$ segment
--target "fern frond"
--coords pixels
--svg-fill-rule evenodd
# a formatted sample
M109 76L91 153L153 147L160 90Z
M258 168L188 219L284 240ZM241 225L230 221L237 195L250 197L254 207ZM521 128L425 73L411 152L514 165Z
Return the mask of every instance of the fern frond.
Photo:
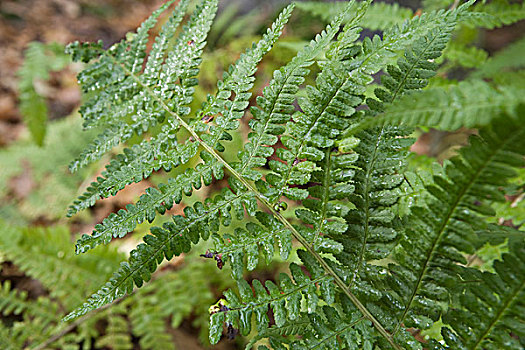
M457 264L466 262L461 252L472 253L474 249L475 230L483 227L482 217L493 214L490 202L504 200L503 194L498 189L517 173L511 167L524 165L523 157L525 125L522 121L515 121L507 117L501 117L493 126L482 129L479 136L471 137L471 146L460 151L461 157L453 158L451 164L445 168L446 176L434 176L435 184L428 187L428 191L435 198L427 204L428 209L420 208L412 208L409 219L410 223L394 254L394 258L399 264L390 266L389 286L395 293L388 293L390 312L394 311L397 319L394 334L398 332L402 326L424 329L439 318L443 310L443 303L448 301L447 285L455 280L458 272Z
M372 3L360 22L360 25L371 30L385 30L395 25L400 25L406 20L411 18L413 14L409 8L402 7L395 3L391 4L383 3ZM346 4L343 2L312 2L306 1L297 3L298 8L308 12L315 16L322 18L324 21L328 22L333 18L341 13L345 8Z
M214 97L210 96L205 106L198 114L204 118L194 119L191 127L197 131L202 140L219 151L223 151L225 147L218 142L222 140L232 140L227 130L236 130L239 126L238 120L242 117L251 95L248 90L252 89L257 65L271 48L280 35L293 10L293 4L283 10L275 22L259 42L245 52L229 70L224 76L224 80L218 83L219 90ZM150 175L152 171L162 168L167 171L185 163L197 153L198 143L190 141L180 144L176 142L177 125L170 121L160 133L148 141L144 141L130 149L125 149L123 155L118 155L106 168L102 175L87 190L82 196L69 207L68 216L72 216L79 211L93 205L98 199L114 195L127 185L133 182L138 182ZM217 115L213 123L206 119L213 119L212 115ZM234 101L229 100L231 93L235 95Z
M49 73L52 71L58 71L64 68L69 62L69 58L63 54L64 46L57 44L45 44L37 42L30 42L24 53L24 61L22 67L18 70L17 75L19 79L18 83L18 87L20 103L20 111L35 143L40 146L43 145L46 132L46 126L48 109L44 96L40 95L35 87L35 81L40 80L45 81L49 79Z
M263 167L266 163L266 159L272 155L274 151L272 147L277 143L278 139L277 135L281 134L284 129L283 125L288 122L295 109L292 104L299 89L299 85L303 83L309 71L308 67L312 65L315 59L330 43L337 33L343 20L344 14L348 12L353 3L349 3L342 14L338 16L327 26L325 30L301 50L297 54L288 64L275 71L269 86L264 89L263 94L257 98L258 107L253 107L251 111L254 117L249 124L252 131L248 136L248 142L239 156L240 163L236 167L240 174L248 179L257 180L261 178L262 174L253 168Z
M47 328L52 322L56 321L56 314L58 311L58 306L57 304L43 298L40 298L36 301L28 300L28 296L26 291L21 291L11 288L11 282L8 280L3 282L0 288L0 312L3 316L14 315L22 315L27 318L37 318L41 324L42 328Z
M139 343L142 349L163 350L174 350L175 348L172 337L170 335L166 330L166 325L165 318L160 309L160 305L156 303L151 303L151 300L136 297L134 306L129 315L134 336L140 337Z
M294 320L299 317L303 295L307 296L306 300L308 312L314 313L319 301L316 284L330 282L330 276L322 274L309 277L301 270L300 266L292 263L290 269L293 280L286 274L281 273L279 287L271 281L266 281L264 286L259 280L252 280L252 287L244 279L238 280L238 285L240 296L229 290L224 293L226 301L224 306L220 306L218 311L213 313L210 318L210 341L214 344L221 338L223 322L239 330L242 335L250 334L251 328L252 315L255 315L255 323L258 331L263 331L268 328L269 323L268 314L268 306L272 309L276 325L281 328L287 320Z
M13 332L12 328L8 328L3 322L0 322L0 345L3 349L12 350L19 349L23 347L24 339L14 332Z
M480 3L473 7L473 11L465 14L464 19L464 23L472 27L479 27L489 29L499 28L505 25L509 25L525 19L525 3L510 3L506 0L499 0L486 3Z
M96 340L95 346L100 347L108 347L114 350L129 350L133 349L133 345L131 337L128 330L129 326L125 313L126 310L121 310L117 307L113 307L107 314L108 318L108 323L105 334Z
M443 57L446 61L448 65L452 64L458 66L469 68L477 68L486 64L488 54L485 50L478 48L474 46L468 46L457 43L451 42L443 53Z
M154 219L158 211L161 214L170 209L174 204L178 204L182 201L183 195L189 196L193 193L193 188L198 189L202 187L202 183L208 185L212 183L214 177L219 180L223 178L224 174L221 164L209 155L201 155L206 163L199 164L194 168L189 168L183 173L175 177L168 180L167 184L160 184L157 189L152 187L147 189L145 194L142 195L135 205L129 203L126 207L126 210L121 209L118 213L114 213L105 218L101 224L97 224L91 235L84 235L77 241L76 248L76 253L83 253L101 244L108 244L112 238L123 237L128 233L133 231L137 225L146 220L151 223Z
M448 349L494 349L501 348L518 350L523 348L523 343L517 338L525 335L523 325L523 310L525 306L525 248L523 241L511 246L511 251L503 255L503 259L495 262L494 266L496 274L486 272L479 274L480 283L473 283L464 294L460 296L461 306L451 308L442 319L447 326L442 329L442 334ZM442 349L443 345L433 344L435 349Z
M488 59L477 71L473 73L473 76L477 78L488 77L496 78L500 73L507 71L513 71L525 67L525 61L522 59L525 54L525 39L519 39L511 44Z
M254 215L255 202L251 193L241 192L237 194L228 189L224 189L221 194L217 195L213 200L207 200L204 204L198 201L193 207L185 207L184 212L185 216L173 216L173 222L164 223L163 228L153 227L150 234L144 237L144 242L131 252L129 261L123 263L110 280L98 292L94 294L81 306L66 316L64 320L75 318L111 302L120 297L131 292L135 284L138 288L143 285L144 281L149 281L151 275L165 258L168 260L190 250L192 244L198 243L201 238L204 240L208 239L212 231L217 231L221 224L226 226L230 225L232 218L230 211L233 207L237 219L243 219L245 209L250 215Z
M249 271L254 270L257 266L259 259L259 250L262 250L266 263L269 264L274 256L274 250L276 245L278 246L280 255L283 260L287 260L292 249L292 235L289 229L269 214L258 211L255 215L261 225L253 223L248 223L245 229L241 228L237 228L231 233L221 235L215 234L212 236L217 254L220 254L231 262L232 272L232 276L237 280L242 278L244 267Z
M406 136L411 132L405 128L393 127L368 128L357 135L359 143L355 148L357 158L355 178L356 189L349 199L357 207L345 216L349 229L343 236L335 238L344 245L343 253L337 255L339 262L344 263L352 272L352 283L356 283L358 289L366 290L373 288L365 281L362 271L374 269L366 265L368 261L382 259L389 256L397 239L401 224L393 209L402 195L400 189L404 180L403 170L406 164L407 149L413 141ZM374 90L379 101L371 98L367 100L372 117L382 112L388 104L393 102L407 92L424 88L437 69L437 65L430 61L440 56L450 37L453 26L448 26L439 30L430 31L428 35L415 42L413 48L405 53L404 58L399 60L397 66L390 65L387 69L388 74L383 75L381 79L384 87Z
M395 102L386 108L382 115L365 120L349 133L374 126L388 124L403 124L409 126L425 125L443 130L455 130L461 127L473 128L483 126L493 122L492 117L502 112L506 112L513 115L519 103L523 102L523 89L494 88L488 83L478 80L463 81L458 84L444 87L435 87L401 97ZM412 108L406 109L407 104Z
M155 17L126 41L105 52L96 45L77 45L76 58L100 58L79 77L89 86L97 80L102 91L94 91L84 111L88 126L102 125L108 131L98 148L107 150L127 127L132 135L150 131L156 125L150 139L130 148L110 162L102 175L69 210L72 214L159 170L185 166L200 151L198 164L156 189L148 189L138 202L104 220L90 236L84 235L76 245L79 253L127 234L144 220L152 220L194 190L228 175L222 194L192 205L160 228L155 226L106 284L81 306L63 318L69 320L112 302L149 282L163 261L190 251L194 245L213 236L214 246L202 256L215 258L218 268L229 262L240 293L230 290L210 311L210 339L216 344L226 323L229 337L257 330L250 347L263 338L274 349L386 348L420 350L424 346L410 329L425 330L440 318L445 322L445 341L467 344L472 333L462 322L465 313L482 314L483 302L494 300L490 322L481 324L476 347L490 347L484 338L497 344L502 333L522 333L507 307L524 308L503 292L481 294L468 283L508 285L511 293L522 293L522 285L496 262L498 278L466 266L466 254L474 255L509 232L508 247L515 247L521 236L494 225L493 201L504 201L514 184L507 186L515 168L524 166L525 130L520 82L501 87L496 76L489 82L476 80L424 90L459 19L464 19L472 0L455 9L416 16L359 43L359 23L371 2L351 3L338 17L288 64L278 70L253 109L247 144L232 163L227 141L243 136L235 134L250 100L257 65L278 39L294 5L285 8L265 35L232 65L199 111L188 113L205 38L218 1L204 0L172 44L170 39L183 15L175 12L166 25L142 74L144 44ZM497 100L490 112L505 112L500 120L491 116L473 121L471 109L454 121L463 100L452 106L450 113L430 126L483 126L478 136L429 181L404 174L411 129L401 124L417 125L437 116L430 115L471 86L492 97ZM155 281L134 294L137 304L127 299L133 333L141 337L141 347L169 347L169 337L154 338L168 326L163 321L173 311L172 325L178 326L196 304L188 292L213 298L208 285L216 284L196 274L194 287ZM296 252L301 263L290 263L290 274L281 274L280 283L243 280L243 270L254 270L261 258L270 262L278 249L283 260L290 257L293 237L302 247ZM444 92L435 104L424 101L407 110L409 98L417 99L433 89ZM313 63L320 67L314 85L300 91ZM382 70L382 85L371 99L367 87ZM399 203L404 191L417 198L417 204ZM118 89L116 102L103 93ZM284 210L294 200L295 216ZM101 109L113 111L115 118L99 113ZM116 67L112 76L105 76L111 64ZM202 264L212 268L215 264L203 259ZM190 135L188 141L181 140L179 134ZM467 279L479 274L481 282ZM185 305L175 310L182 297ZM421 105L433 108L429 113Z
M99 61L94 63L78 76L84 91L96 93L92 99L87 102L81 113L87 122L87 126L104 125L109 127L70 166L71 172L95 160L118 144L128 139L134 134L141 134L173 114L184 117L189 111L187 105L191 102L200 60L206 37L217 8L217 1L203 0L179 35L162 66L160 73L155 69L148 69L148 74L141 74L145 48L149 29L153 27L158 17L173 1L167 3L154 13L128 41L123 41L107 51L102 51ZM173 21L168 21L155 48L152 65L158 63L159 57L165 55L168 45L163 43L174 30L188 2L182 1L176 10ZM78 57L79 43L69 46L69 51ZM175 119L171 119L176 128L179 122ZM159 75L154 81L155 74Z
M91 255L86 255L79 259L70 251L70 231L61 226L52 229L34 228L20 228L4 225L5 229L0 236L0 251L28 275L38 280L50 290L51 296L57 298L67 307L73 307L83 300L86 294L93 286L100 285L110 274L113 269L117 267L123 257L112 249L102 249Z

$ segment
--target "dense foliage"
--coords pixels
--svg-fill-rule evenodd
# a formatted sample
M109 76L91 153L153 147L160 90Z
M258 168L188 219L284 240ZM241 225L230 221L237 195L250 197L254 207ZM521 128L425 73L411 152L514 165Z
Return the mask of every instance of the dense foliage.
M514 60L517 53L524 51L523 39L491 58L478 52L478 60L467 65L467 78L459 83L442 73L465 64L461 57L476 49L454 37L454 33L473 26L493 28L523 19L523 5L428 2L427 7L452 7L414 15L407 9L368 1L331 4L302 2L298 6L331 22L277 71L260 96L251 99L258 65L276 44L296 5L286 6L259 41L246 50L226 72L199 109L192 103L206 40L217 10L218 0L201 0L182 27L189 0L178 1L146 54L150 30L175 0L171 0L145 20L138 30L105 51L102 43L73 43L66 49L73 59L88 64L78 77L86 99L80 110L86 129L102 130L69 167L75 172L123 144L94 183L68 208L69 217L161 170L169 173L168 180L146 190L139 200L112 214L76 242L77 258L67 255L67 266L79 270L75 275L93 274L88 286L67 277L67 288L55 290L52 295L67 302L65 321L81 318L97 309L109 314L109 333L97 346L117 341L127 345L124 316L129 313L134 329L144 342L168 342L159 331L163 322L152 323L141 332L141 316L155 319L185 313L184 298L201 293L195 307L208 298L209 267L216 263L218 280L229 280L224 271L236 282L210 310L209 339L213 345L223 336L250 336L248 347L287 349L522 349L525 344L525 237L519 226L495 224L496 210L512 217L520 208L507 203L509 189L520 191L515 181L523 178L525 143L525 74L523 61ZM478 130L455 156L441 164L408 169L415 126L451 131L466 127ZM197 198L160 227L154 226L122 264L115 263L117 252L99 246L130 234L141 223L154 221L206 186L212 188L203 200ZM166 260L191 252L202 241L212 240L212 248L200 259L189 260L201 268L188 268L183 284L152 276ZM52 327L61 327L49 302L40 309L28 309L25 296L11 292L8 283L0 291L12 302L0 302L0 310L29 317L35 312ZM21 245L8 235L0 243L7 255L51 287L61 279L50 266L40 269L11 249ZM285 261L287 268L276 280L245 279L247 272L276 260ZM470 260L489 245L504 245L502 256L484 270ZM64 292L101 285L110 271L114 274L85 302ZM24 329L1 330L5 339L31 337ZM361 38L362 27L382 31L382 35ZM238 140L244 143L240 150L232 146ZM246 138L241 130L243 125L249 128ZM50 252L57 247L49 240Z

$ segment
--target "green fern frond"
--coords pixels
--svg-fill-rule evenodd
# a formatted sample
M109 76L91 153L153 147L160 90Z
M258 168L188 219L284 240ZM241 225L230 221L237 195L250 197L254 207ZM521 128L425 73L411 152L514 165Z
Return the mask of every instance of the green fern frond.
M136 298L136 302L132 310L129 315L133 329L133 334L138 337L141 337L139 343L142 349L163 350L174 350L175 348L172 338L168 332L166 332L166 325L165 318L160 309L160 305L156 304L145 298Z
M13 332L11 328L6 327L1 321L0 323L0 346L4 349L11 350L20 349L23 345L24 339L17 334Z
M407 8L399 6L397 3L390 4L384 3L372 3L360 22L360 26L373 30L384 30L396 25L400 25L406 20L411 18L413 14L411 10ZM329 22L333 18L341 13L345 8L346 4L343 2L310 2L306 1L297 3L298 8L308 12L315 16L322 18L325 22Z
M284 9L276 21L259 42L245 52L229 70L225 75L223 81L219 82L219 90L215 96L210 96L204 108L200 111L199 115L204 117L194 119L192 126L198 133L202 140L219 151L223 151L225 147L218 142L222 140L232 140L227 130L236 130L239 126L238 120L242 117L251 95L248 91L252 88L257 65L271 48L280 35L293 9L292 5ZM138 182L150 175L152 171L162 168L167 171L185 163L197 153L198 143L191 140L180 144L176 142L177 125L170 122L161 132L150 140L134 146L130 149L125 149L123 155L118 155L106 168L100 177L87 190L82 196L69 207L68 216L72 216L79 211L93 205L98 199L114 195L127 185L133 182ZM235 95L234 101L228 100L231 94ZM216 114L215 121L209 122Z
M198 165L194 168L190 168L176 177L169 179L167 184L160 184L157 189L152 187L147 189L145 194L142 195L135 205L129 203L126 207L126 210L121 209L118 213L109 215L102 223L97 225L91 235L84 235L77 241L76 248L76 253L83 253L101 244L108 244L112 238L123 237L128 233L133 231L137 225L146 220L151 223L155 218L157 211L161 214L173 207L173 205L181 202L183 195L189 196L193 193L193 188L198 189L202 187L202 183L208 185L212 183L214 177L219 180L223 178L224 174L221 164L209 155L201 155L206 162Z
M58 71L64 68L69 62L68 57L63 54L64 47L58 44L45 44L37 42L30 42L24 54L24 61L22 66L17 73L19 79L18 86L20 105L20 111L35 143L40 146L43 145L46 132L47 115L48 111L45 97L38 93L36 86L37 80L48 81L50 71Z
M69 230L59 227L51 229L37 228L33 229L12 227L4 224L5 229L0 236L0 251L28 275L38 280L50 290L51 296L58 298L66 307L73 307L83 300L86 294L93 286L100 285L111 273L122 259L121 255L116 253L113 249L102 249L91 255L86 255L79 259L70 251Z
M304 293L306 297L307 308L309 313L315 313L319 301L316 284L331 285L330 276L320 273L310 277L303 272L300 266L292 263L290 269L293 280L286 274L281 274L279 286L268 280L264 285L258 280L252 280L252 287L244 279L238 280L239 296L230 290L225 292L226 301L219 305L217 310L211 310L212 314L210 318L210 342L217 343L222 333L223 322L239 330L242 335L250 334L252 315L255 315L255 323L258 331L261 332L268 328L269 320L267 315L269 306L272 309L276 325L281 328L287 320L294 320L299 316L301 308L301 301ZM327 294L331 287L327 289L322 288Z
M250 101L258 63L277 41L294 6L286 7L258 43L254 44L230 67L200 110L190 111L202 48L218 1L204 0L172 44L170 39L183 15L175 12L164 28L144 71L144 43L157 13L131 37L104 53L98 45L77 45L75 55L80 59L100 58L79 76L88 86L98 80L102 91L93 91L83 111L88 126L104 125L106 140L87 153L85 159L122 141L122 133L138 134L153 131L150 138L124 151L107 165L105 171L70 208L71 215L161 169L184 168L165 185L148 189L138 202L104 220L90 236L84 235L76 244L79 253L131 232L138 223L155 218L202 186L227 177L216 184L223 192L187 208L161 228L155 226L104 286L64 319L69 320L112 302L149 282L163 261L189 252L195 244L213 237L214 246L202 256L215 259L220 269L226 263L238 285L239 294L230 290L210 311L210 341L217 343L226 325L228 335L255 333L249 348L262 339L274 349L386 348L420 350L424 347L410 329L425 330L440 318L445 324L445 342L454 336L461 343L469 341L458 315L484 309L477 297L473 298L469 276L489 276L467 265L466 255L481 252L480 248L496 240L503 249L517 245L513 229L506 244L500 241L504 230L488 223L495 220L492 202L505 200L508 181L524 163L525 131L520 82L501 86L497 76L489 82L473 79L454 85L447 82L424 89L438 68L438 60L459 20L467 18L472 2L408 19L379 35L359 41L359 26L371 2L350 3L329 26L287 64L278 69L253 108L248 140L234 162L230 162L238 148L227 141L243 137L237 132ZM187 293L213 295L202 285L203 275L196 275L195 286L154 281L133 295L140 302L122 301L130 312L132 331L141 338L141 347L169 347L165 319L173 312L172 325L178 326L196 304ZM436 172L431 180L405 172L411 125L483 127L467 148ZM282 259L290 258L293 238L298 242L298 263L288 263L290 274L281 274L280 283L243 280L244 270L254 270L262 257L269 264L278 249ZM507 294L498 292L504 305L494 303L493 321L483 325L475 341L499 344L495 337L522 329L497 320L505 313ZM313 63L320 67L314 85L301 89ZM382 85L372 98L367 87L382 70ZM471 104L492 95L485 117L473 118L486 104ZM494 263L503 282L512 286L499 263ZM414 198L417 204L402 201L403 192ZM118 101L110 100L104 91L115 91ZM190 159L200 155L196 165L188 170ZM442 91L433 101L428 91ZM212 268L215 263L202 259L201 264ZM189 300L178 309L181 298ZM292 204L295 214L285 211ZM100 112L110 110L115 118ZM486 283L500 278L486 277ZM173 45L171 53L161 53Z
M28 300L28 296L26 291L20 291L12 288L9 280L3 282L0 288L0 314L5 316L10 315L23 315L24 317L37 318L41 324L42 328L46 328L53 322L56 320L56 314L58 311L58 305L48 300L41 298L36 301L32 301Z
M472 12L465 14L465 24L474 27L478 27L490 29L499 28L505 25L510 25L525 19L525 3L510 3L506 0L498 0L496 1L492 1L488 3L480 3L473 7Z
M483 65L487 60L488 54L485 50L478 48L474 46L468 46L456 43L451 43L447 47L443 54L443 58L445 59L447 65L454 65L463 67L468 68L477 68Z
M428 191L435 198L427 205L429 209L413 208L409 220L410 224L393 255L399 265L390 265L390 273L389 286L396 294L388 293L389 304L395 311L397 322L394 333L398 332L402 326L424 329L439 318L448 299L447 286L456 280L458 272L457 263L462 264L466 262L461 252L472 253L474 249L475 230L482 228L484 224L480 218L494 213L489 203L505 200L499 189L510 178L516 175L512 167L524 165L523 157L525 125L522 117L520 122L502 116L493 126L482 129L479 136L471 137L471 146L460 151L461 157L453 158L451 164L445 168L446 176L434 176L435 184L428 187Z
M389 124L413 126L424 125L443 130L456 130L461 127L473 128L490 124L494 115L504 112L514 115L518 104L524 101L524 93L523 89L494 88L488 83L478 80L463 81L456 85L441 87L434 87L404 96L386 108L383 114L372 119L365 120L350 133L377 125ZM407 105L412 107L406 110Z
M240 220L244 217L245 210L251 215L255 214L255 202L251 193L241 192L237 194L228 189L224 189L221 194L217 195L213 200L208 200L204 203L198 202L192 207L185 207L184 212L185 216L173 216L173 222L164 223L163 228L153 227L150 234L144 237L144 243L140 244L130 254L129 262L124 262L109 281L96 293L91 296L83 305L66 316L64 320L75 318L111 302L120 297L133 291L134 284L139 287L143 285L144 281L149 281L151 275L165 258L168 260L190 250L192 244L198 243L200 239L207 240L213 231L217 231L220 225L229 226L232 219L230 212L233 208L236 217ZM77 249L89 248L89 245L81 245Z
M181 117L188 114L189 110L187 106L192 100L193 88L197 83L195 77L199 71L200 57L205 44L205 40L217 8L217 1L203 0L179 35L168 55L156 80L152 81L156 71L151 69L141 75L144 51L149 29L153 27L157 19L170 3L166 3L150 17L129 41L124 41L101 53L100 59L81 73L78 78L85 92L97 93L80 112L89 125L108 125L107 129L69 167L73 171L95 160L118 144L128 139L134 134L141 134L168 117L177 128L179 121L172 118L172 113ZM175 30L170 24L177 25L179 21L175 20L166 26L162 35L167 35ZM159 45L152 60L158 60L162 49L167 50L167 45ZM81 45L76 43L68 47L73 56ZM182 12L186 2L181 2L175 12Z
M258 180L263 176L260 172L254 169L266 165L266 158L272 156L274 151L272 147L277 143L279 134L283 132L285 123L289 121L294 111L292 104L299 89L299 85L303 83L309 71L308 67L312 65L316 57L328 46L339 30L345 13L350 9L353 3L350 3L341 15L337 16L319 35L306 46L285 66L274 72L273 79L264 90L262 95L257 98L258 107L253 107L251 111L254 117L250 122L250 127L252 131L248 136L248 141L243 152L239 153L240 164L236 165L236 168L242 176L252 180Z
M125 313L125 310L119 310L116 306L108 312L108 324L106 328L106 333L95 341L95 346L100 347L108 347L115 350L129 350L133 349L132 340L128 330L129 326Z
M389 256L397 239L401 224L393 209L402 195L400 188L404 181L403 171L406 164L407 149L412 143L412 139L408 138L410 131L405 128L393 127L369 128L356 135L360 142L355 148L357 158L355 178L356 190L350 197L351 202L355 204L356 208L345 215L349 230L337 239L344 245L343 253L337 255L339 261L345 264L353 271L352 283L357 283L359 289L372 289L368 283L359 280L362 271L373 269L367 266L367 261L384 259ZM368 114L373 116L382 112L388 104L393 102L407 92L424 88L437 69L437 65L430 61L439 57L444 49L454 26L449 25L439 30L430 31L428 35L415 42L413 48L405 53L404 58L399 60L397 66L389 65L386 74L381 77L384 88L375 89L375 94L379 100L368 98L367 103L371 109Z
M503 255L503 259L495 262L494 266L496 274L486 272L479 274L480 283L474 283L460 298L462 307L452 307L444 316L443 321L449 326L442 328L442 333L447 349L494 349L501 348L518 350L523 348L523 342L518 339L525 335L523 324L523 310L525 306L525 247L522 240L519 244L511 245L511 252ZM433 344L435 349L443 349L442 344Z
M475 78L490 77L494 78L503 72L511 70L511 72L521 68L525 67L525 63L522 56L525 55L525 39L520 39L511 44L503 50L498 52L487 60L473 75Z

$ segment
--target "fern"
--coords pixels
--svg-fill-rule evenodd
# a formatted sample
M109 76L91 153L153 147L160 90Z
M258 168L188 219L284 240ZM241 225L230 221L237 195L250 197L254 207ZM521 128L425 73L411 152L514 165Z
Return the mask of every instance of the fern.
M414 126L425 125L445 130L455 130L463 126L470 128L482 126L492 123L492 118L502 112L507 112L513 115L517 114L516 109L519 104L523 102L523 92L522 88L510 89L506 87L496 88L485 82L478 80L464 81L456 85L431 88L412 94L403 97L386 108L384 114L372 120L364 121L354 129L347 133L351 134L358 130L376 125L401 123ZM408 111L404 108L407 104L413 106Z
M481 273L476 276L481 282L470 286L465 293L461 295L463 307L453 308L448 311L443 320L451 326L441 330L448 348L473 349L484 347L490 348L495 343L505 344L507 349L519 349L523 348L523 343L511 336L511 332L520 337L524 336L519 313L523 306L524 289L523 270L525 266L523 262L523 241L511 247L512 251L504 255L502 260L496 261L495 266L496 273ZM479 328L470 331L464 322L474 319L480 324ZM444 348L441 344L433 343L435 348Z
M476 77L494 77L503 70L513 70L523 68L524 64L522 60L518 58L525 52L525 39L520 39L512 44L501 52L499 52L484 63L480 68L475 74Z
M70 324L59 322L66 312L79 302L79 293L81 298L105 277L100 271L110 272L117 268L122 255L111 249L99 249L94 256L84 256L79 260L65 247L70 245L70 232L62 227L47 229L17 227L4 224L3 234L0 238L0 252L21 271L32 278L34 284L37 280L46 284L44 294L35 299L23 290L23 283L19 284L19 277L15 277L12 283L8 274L0 287L0 313L3 317L0 323L2 349L17 349L25 347L32 349L62 349L77 348L88 349L92 346L120 349L130 349L136 340L145 349L169 348L173 346L171 330L190 318L196 308L203 315L193 319L194 325L202 328L201 332L207 336L207 306L215 301L211 286L230 287L228 281L221 281L219 276L210 279L214 267L191 256L185 256L186 261L191 261L192 268L165 272L161 278L157 279L125 300L121 300ZM48 276L60 271L59 282ZM187 286L190 280L196 282Z
M107 332L104 336L97 339L95 345L98 347L102 347L106 346L116 350L128 350L133 348L130 335L128 333L128 323L125 317L125 310L118 310L118 307L114 307L109 313L109 317L108 321Z
M197 200L161 227L153 227L105 285L64 318L65 322L120 299L123 295L164 289L153 281L138 292L133 291L150 281L162 262L191 251L198 242L212 238L215 246L202 256L215 259L218 267L229 265L238 290L230 289L210 311L210 342L218 342L226 324L227 336L256 334L249 346L263 339L274 349L424 348L408 329L425 330L441 318L445 343L500 347L509 342L511 332L519 332L520 315L507 311L521 293L523 274L521 270L506 275L508 261L516 261L519 251L512 247L502 264L494 263L497 276L469 267L465 258L489 241L482 232L499 232L488 220L494 214L492 203L506 200L501 190L516 173L514 168L523 166L524 130L521 89L481 81L475 77L453 86L450 82L426 88L458 22L472 18L471 2L418 16L384 29L383 35L360 40L361 24L382 6L350 1L320 34L277 71L252 108L247 140L235 161L228 141L242 137L238 130L251 100L257 65L277 41L294 7L288 5L259 41L241 55L199 109L190 109L203 48L217 7L217 1L202 0L182 30L176 30L188 2L181 0L161 31L146 62L144 54L148 31L171 2L158 9L132 36L104 52L99 44L74 44L68 47L74 58L91 62L78 78L89 98L81 111L86 127L102 126L104 131L70 167L74 170L98 158L133 135L151 134L110 161L103 173L70 208L69 216L162 169L168 172L181 167L166 183L149 189L137 201L109 217L77 241L77 253L83 253L132 232L138 223L153 220L206 184L222 188L202 201ZM417 186L411 174L405 174L412 125L445 128L480 127L479 134L428 181ZM145 296L129 314L143 347L170 347L162 319L167 313ZM244 272L256 269L261 255L268 264L275 258L276 246L283 261L297 253L299 260L286 263L290 272L280 274L279 282L244 279ZM491 297L490 323L466 322L463 315L483 310L487 295L478 294L468 285L500 279L507 285ZM403 193L412 183L417 189L417 205L403 203ZM366 90L380 71L384 73L373 97ZM315 63L320 69L311 85L303 86ZM118 315L110 329L117 336L121 324ZM465 333L466 324L480 332ZM428 344L439 348L434 338ZM179 290L191 289L177 284Z
M428 210L414 208L409 219L412 223L412 228L408 229L394 255L399 265L391 267L392 278L388 283L396 294L391 300L401 304L395 332L399 330L402 323L406 326L424 328L429 326L430 319L436 321L441 313L439 302L447 300L446 286L453 282L458 271L456 263L464 263L464 258L459 252L473 252L474 230L484 226L479 217L493 214L489 202L504 199L497 189L516 173L510 168L521 163L520 152L523 148L519 140L523 131L523 123L514 124L517 129L509 128L503 123L513 123L507 119L503 119L493 127L481 131L482 140L475 138L471 139L471 147L462 149L460 158L454 158L451 165L445 168L446 177L435 177L435 184L427 188L436 200L428 204Z
M52 221L61 217L68 206L71 197L77 193L79 185L87 173L83 171L73 175L68 173L67 162L79 153L93 135L91 132L83 132L79 129L81 124L76 116L61 120L48 122L45 146L41 147L23 140L14 143L8 148L0 151L0 163L10 165L0 169L0 196L4 199L9 198L13 180L20 176L25 176L34 186L34 192L19 197L16 202L5 201L0 210L2 219L12 223L21 224L41 218ZM16 215L6 215L7 203L11 203L16 211Z
M525 18L525 5L522 3L513 3L506 0L498 0L487 3L480 3L473 7L473 12L468 15L465 23L468 25L490 29L497 28L515 23Z
M31 42L26 50L24 54L25 58L24 63L17 73L19 80L18 85L20 104L20 110L34 141L39 146L43 146L46 132L46 125L48 109L45 97L41 95L36 87L39 80L44 82L49 80L49 73L53 71L59 71L65 67L69 62L69 58L63 53L63 47L58 44L50 44L46 45L38 42Z
M407 8L401 7L396 3L391 4L383 3L376 3L371 5L361 21L361 25L366 28L373 30L385 30L395 25L399 25L412 16L412 11ZM301 9L321 18L327 22L340 13L347 6L342 2L298 2L297 6Z

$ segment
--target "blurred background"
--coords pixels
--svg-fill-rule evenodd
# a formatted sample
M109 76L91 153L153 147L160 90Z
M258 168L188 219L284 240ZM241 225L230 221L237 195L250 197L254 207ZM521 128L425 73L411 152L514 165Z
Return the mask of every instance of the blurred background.
M106 49L133 30L164 1L157 0L0 0L0 344L0 348L75 349L201 349L209 347L207 339L208 307L219 299L223 290L231 286L227 278L221 278L213 264L197 256L210 246L204 243L194 254L174 259L165 265L149 285L125 300L71 324L59 323L61 316L80 304L84 298L103 284L128 253L148 231L149 225L139 225L134 234L90 255L75 256L73 243L79 234L91 232L95 224L139 197L145 189L166 179L168 175L160 171L147 180L128 187L116 196L99 201L92 209L69 219L64 218L68 205L99 175L110 157L74 174L69 173L67 166L94 136L93 132L83 132L77 110L83 99L75 75L83 68L82 64L72 64L63 49L70 41L103 41ZM523 1L488 1L486 6L497 16L501 16L499 24L460 26L445 56L438 77L444 83L461 81L483 66L489 58L510 50L517 68L523 69L525 21ZM193 106L198 107L208 93L214 93L217 80L227 66L238 58L240 52L260 36L287 0L220 0L220 11L210 34ZM266 57L258 70L254 99L270 80L272 72L286 62L327 23L330 13L318 12L307 6L296 10L284 33L281 43ZM449 158L458 146L465 144L473 130L460 130L453 133L418 129L412 166L420 166ZM384 2L395 5L396 13L380 13L363 32L363 36L379 33L386 27L420 14L422 10L431 10L458 5L448 0ZM500 208L499 219L519 226L525 222L525 209L519 216L507 214L511 206L523 208L523 185L518 180L509 191L509 204ZM252 278L274 279L282 267L276 264L255 269ZM214 349L241 349L246 340L238 338L231 340L222 340ZM496 246L485 251L487 261L501 253ZM214 190L212 186L193 195L199 199ZM496 8L500 2L515 10L503 13ZM167 220L166 216L156 220L155 225ZM169 213L176 214L181 212L178 206ZM183 203L190 204L196 199L189 198Z

